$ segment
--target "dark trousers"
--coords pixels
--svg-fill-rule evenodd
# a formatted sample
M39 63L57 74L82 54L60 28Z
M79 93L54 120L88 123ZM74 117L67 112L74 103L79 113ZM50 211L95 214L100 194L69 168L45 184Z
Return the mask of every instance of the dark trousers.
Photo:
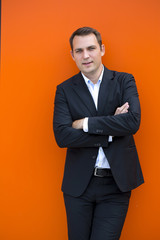
M118 188L112 176L102 178L93 176L85 192L79 197L73 197L64 193L64 198L67 216L68 232L69 240L118 240L120 237L122 229L124 223L128 208L131 192L121 192Z

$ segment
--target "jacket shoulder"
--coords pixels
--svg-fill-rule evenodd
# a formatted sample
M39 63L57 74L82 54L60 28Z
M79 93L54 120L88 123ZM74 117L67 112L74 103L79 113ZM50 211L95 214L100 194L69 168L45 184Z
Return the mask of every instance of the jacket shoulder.
M131 81L135 81L134 77L131 73L123 72L116 71L112 71L112 77L113 75L112 80L113 80L121 85L121 84L130 82Z
M74 75L68 79L59 84L57 87L60 87L65 88L70 86L77 81L77 80L80 76L81 73L79 72L78 74Z
M133 75L129 73L125 72L115 71L117 70L111 70L105 67L104 69L105 71L104 70L104 75L108 76L109 78L113 80L118 80L116 79L122 80L128 78L133 78Z
M113 70L109 70L112 72L113 76L113 77L122 78L129 77L133 77L133 75L131 73L123 72Z

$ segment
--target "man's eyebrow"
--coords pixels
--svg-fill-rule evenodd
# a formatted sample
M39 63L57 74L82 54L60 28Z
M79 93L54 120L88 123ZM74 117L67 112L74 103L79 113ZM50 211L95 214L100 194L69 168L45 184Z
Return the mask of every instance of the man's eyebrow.
M77 50L82 50L84 48L75 48L74 50L76 51Z
M96 45L91 45L86 48L89 48L96 47Z
M89 49L87 48L92 48L92 47L96 48L96 45L90 45L85 48ZM76 51L77 50L83 50L83 48L75 48L74 50Z

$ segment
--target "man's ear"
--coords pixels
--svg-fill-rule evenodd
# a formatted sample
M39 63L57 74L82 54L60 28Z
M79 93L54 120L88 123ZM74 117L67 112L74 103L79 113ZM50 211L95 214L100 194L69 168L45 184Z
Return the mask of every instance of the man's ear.
M72 49L70 52L71 55L73 60L75 61L74 55Z
M101 56L104 56L105 52L105 45L103 43L101 46Z

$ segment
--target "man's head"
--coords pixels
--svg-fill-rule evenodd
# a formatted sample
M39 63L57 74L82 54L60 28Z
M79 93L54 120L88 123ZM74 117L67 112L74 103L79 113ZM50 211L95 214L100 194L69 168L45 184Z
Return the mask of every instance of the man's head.
M90 27L83 27L81 28L80 28L73 32L69 40L72 52L73 50L73 40L75 36L86 36L92 34L94 34L97 39L97 41L101 49L102 41L101 36L99 32L97 30Z
M102 56L103 56L105 52L105 48L102 42L100 34L98 31L92 28L88 27L83 27L85 28L80 28L73 33L70 39L71 49L71 53L72 57L80 71L90 79L97 79L99 76L103 68L102 61Z

